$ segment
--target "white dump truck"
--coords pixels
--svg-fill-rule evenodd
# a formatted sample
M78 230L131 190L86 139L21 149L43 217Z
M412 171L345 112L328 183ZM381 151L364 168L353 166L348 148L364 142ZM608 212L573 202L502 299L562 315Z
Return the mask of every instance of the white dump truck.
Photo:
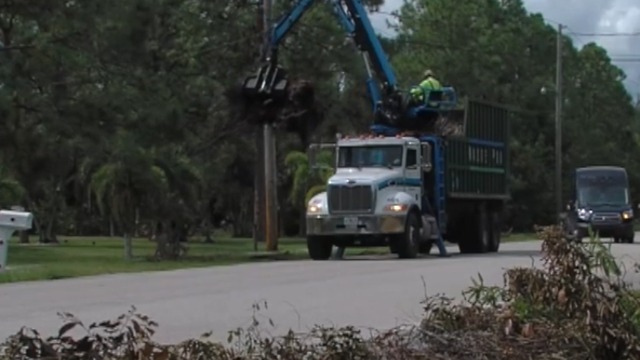
M333 245L342 248L354 246L387 246L401 258L414 258L420 253L429 253L434 243L439 245L441 255L445 252L442 240L458 244L462 253L497 252L500 242L500 220L505 201L509 198L508 183L508 118L501 108L471 101L467 106L471 109L465 121L461 135L447 138L437 135L407 136L371 135L339 138L332 146L336 156L335 172L328 182L326 191L316 195L308 202L306 212L306 231L310 258L318 260L330 258Z

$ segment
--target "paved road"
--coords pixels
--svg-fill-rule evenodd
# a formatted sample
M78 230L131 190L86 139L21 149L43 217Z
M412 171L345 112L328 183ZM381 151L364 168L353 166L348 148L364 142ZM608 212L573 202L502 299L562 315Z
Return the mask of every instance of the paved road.
M87 322L114 318L128 310L132 304L161 324L156 338L162 342L183 340L213 329L215 338L224 339L227 331L251 323L252 304L266 300L270 308L259 313L259 320L272 319L277 327L270 332L277 334L291 328L302 331L316 323L340 325L350 324L363 327L383 329L420 320L421 311L420 300L427 294L445 293L454 297L471 284L470 278L481 272L487 284L501 285L503 268L515 266L528 266L539 257L540 242L536 242L504 244L499 254L472 255L459 255L455 247L449 249L455 256L443 259L435 257L400 261L391 256L374 258L321 262L304 261L252 264L155 273L114 275L52 281L0 285L0 338L4 339L25 325L49 334L58 329L61 323L55 313L59 311L72 312ZM613 253L631 269L634 262L640 262L640 244L613 244Z

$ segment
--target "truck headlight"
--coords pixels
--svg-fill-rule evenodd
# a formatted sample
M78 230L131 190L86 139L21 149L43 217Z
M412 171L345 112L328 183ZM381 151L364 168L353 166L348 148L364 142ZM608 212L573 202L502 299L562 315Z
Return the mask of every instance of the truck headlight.
M582 209L578 209L578 213L577 211L578 216L580 219L585 221L589 220L590 216L592 212L590 210Z
M384 208L385 211L395 212L397 213L406 212L408 208L408 205L406 204L388 204L390 205L386 205Z
M634 216L633 210L631 209L622 212L622 217L624 220L628 220L633 218Z
M310 214L316 214L322 211L324 207L324 205L321 200L316 200L310 202L307 207L307 213Z

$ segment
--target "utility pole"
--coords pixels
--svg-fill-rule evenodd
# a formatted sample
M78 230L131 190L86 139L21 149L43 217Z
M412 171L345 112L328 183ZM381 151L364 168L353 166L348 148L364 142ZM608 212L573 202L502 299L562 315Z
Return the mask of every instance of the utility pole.
M269 105L265 105L262 125L256 131L256 148L258 152L256 167L254 213L256 217L254 229L254 239L257 249L257 242L265 241L266 251L276 251L278 247L278 210L277 201L275 139L273 124L268 117L274 116ZM261 61L267 61L270 55L270 47L272 23L271 19L272 5L272 0L263 0L258 16L263 37L261 45Z
M563 73L562 68L562 32L564 25L558 24L557 41L556 68L556 89L555 93L556 97L555 114L555 196L557 221L560 221L560 215L563 211L562 198L562 118L562 102L563 98L562 91L562 77Z

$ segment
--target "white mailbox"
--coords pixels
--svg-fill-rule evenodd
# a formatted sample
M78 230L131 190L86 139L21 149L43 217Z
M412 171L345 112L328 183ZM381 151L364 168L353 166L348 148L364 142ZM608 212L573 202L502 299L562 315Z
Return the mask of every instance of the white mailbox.
M28 212L14 211L1 210L0 213L0 227L9 229L18 230L27 230L32 228L33 215Z
M11 237L16 230L28 230L32 228L33 216L30 212L14 211L0 210L0 271L4 271L6 267L8 254L8 243Z

